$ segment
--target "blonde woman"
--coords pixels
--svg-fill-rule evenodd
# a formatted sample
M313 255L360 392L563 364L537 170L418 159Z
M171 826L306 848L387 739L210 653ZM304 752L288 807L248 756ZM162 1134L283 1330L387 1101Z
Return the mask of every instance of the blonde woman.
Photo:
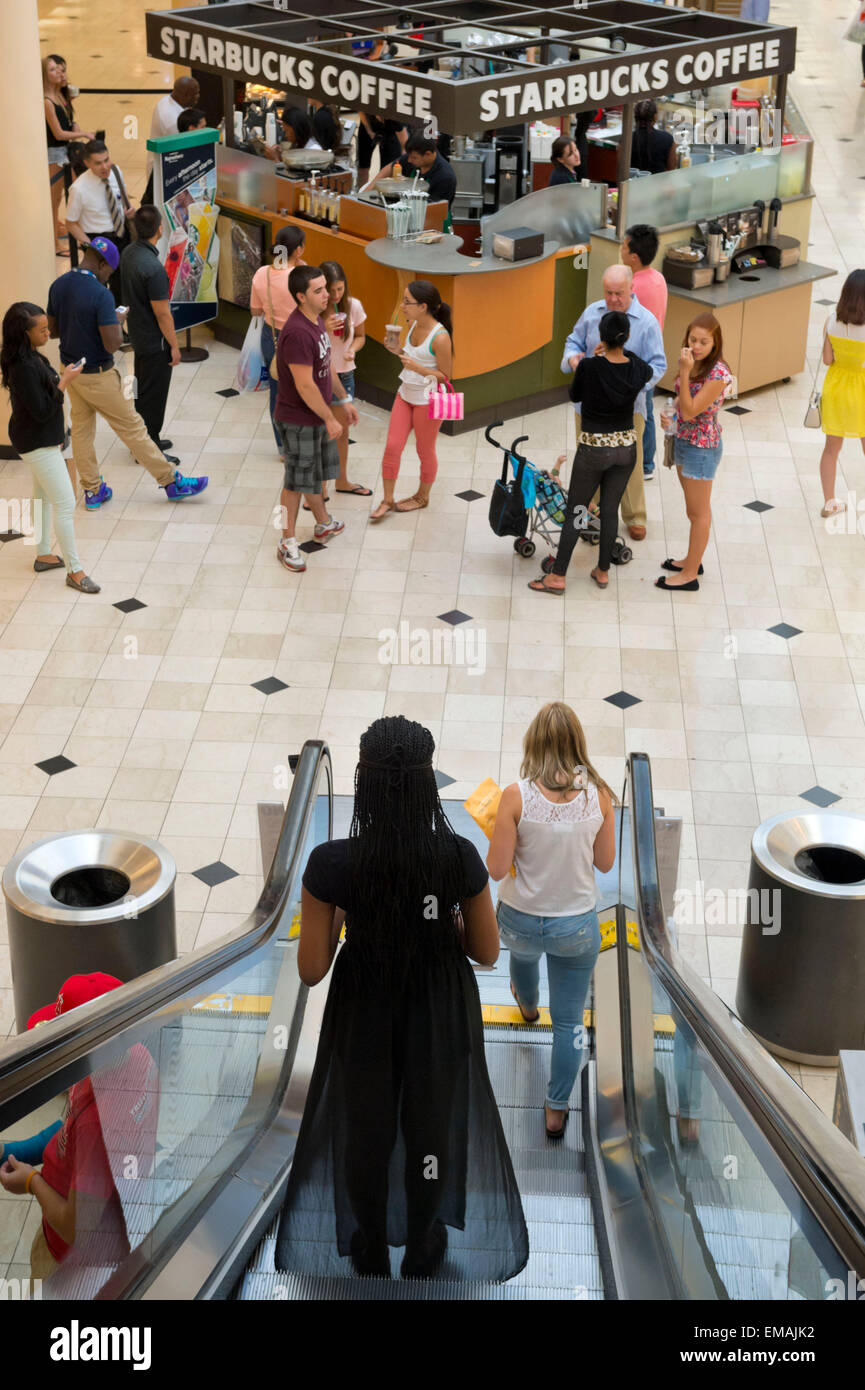
M593 968L600 948L600 931L596 907L595 867L606 873L615 861L614 795L589 762L584 732L574 711L566 703L552 702L539 711L525 735L520 780L503 790L487 861L490 877L500 881L497 914L502 944L509 950L511 989L526 1023L538 1021L539 958L546 953L553 1034L551 1073L545 1104L546 1134L551 1139L562 1138L567 1122L570 1096L581 1065L583 1049L583 1012ZM513 862L517 876L508 873Z

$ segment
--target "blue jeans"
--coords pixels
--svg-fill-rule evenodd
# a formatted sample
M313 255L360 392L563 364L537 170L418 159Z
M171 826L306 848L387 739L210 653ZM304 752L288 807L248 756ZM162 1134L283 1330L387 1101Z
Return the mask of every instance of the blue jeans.
M644 430L642 447L643 457L643 472L654 472L655 464L656 436L656 425L653 407L653 388L646 391L646 422Z
M525 1009L531 1012L538 1004L540 957L546 953L549 982L549 1004L553 1028L551 1072L546 1101L551 1108L566 1109L583 1059L585 1035L583 1015L591 977L600 949L600 928L597 912L593 909L583 914L561 917L545 917L523 913L500 901L496 910L502 944L510 953L510 976L513 987Z
M271 376L268 381L269 389L269 401L271 422L275 440L281 457L284 448L282 439L277 429L274 414L278 391L278 382ZM275 353L276 345L273 330L265 319L262 330L261 346L263 361L268 367Z

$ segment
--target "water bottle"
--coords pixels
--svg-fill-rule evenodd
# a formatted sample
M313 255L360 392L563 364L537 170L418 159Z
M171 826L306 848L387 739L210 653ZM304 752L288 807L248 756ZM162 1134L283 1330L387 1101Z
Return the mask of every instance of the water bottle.
M661 414L661 421L663 426L664 434L669 437L674 437L677 433L677 421L675 408L672 403L666 404Z

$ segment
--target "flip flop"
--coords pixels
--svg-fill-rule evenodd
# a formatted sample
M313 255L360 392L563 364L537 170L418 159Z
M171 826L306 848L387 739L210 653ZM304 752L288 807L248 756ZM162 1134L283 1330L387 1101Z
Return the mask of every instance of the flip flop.
M335 492L344 495L354 495L358 496L369 497L373 495L372 489L367 488L361 485L357 484L349 488L345 489L335 488Z
M557 588L549 585L545 582L546 576L533 581L529 581L527 587L534 592L543 592L555 596L562 597L565 593L565 587Z
M609 579L604 583L598 580L594 571L590 572L590 577L599 589L606 590L609 586Z
M530 1016L525 1012L522 1004L515 991L512 982L510 986L512 995L516 1003L522 1017L525 1022L530 1024L535 1023L539 1020L540 1016L539 1010L536 1009L534 1016Z

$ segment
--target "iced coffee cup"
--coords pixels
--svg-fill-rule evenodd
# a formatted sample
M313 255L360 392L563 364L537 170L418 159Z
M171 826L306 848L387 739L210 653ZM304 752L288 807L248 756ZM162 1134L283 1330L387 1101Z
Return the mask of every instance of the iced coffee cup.
M401 330L398 324L390 323L385 326L385 347L390 351L394 353L398 353L400 349Z
M332 316L331 325L331 329L334 339L343 339L345 335L345 330L347 315L344 313L336 313Z

